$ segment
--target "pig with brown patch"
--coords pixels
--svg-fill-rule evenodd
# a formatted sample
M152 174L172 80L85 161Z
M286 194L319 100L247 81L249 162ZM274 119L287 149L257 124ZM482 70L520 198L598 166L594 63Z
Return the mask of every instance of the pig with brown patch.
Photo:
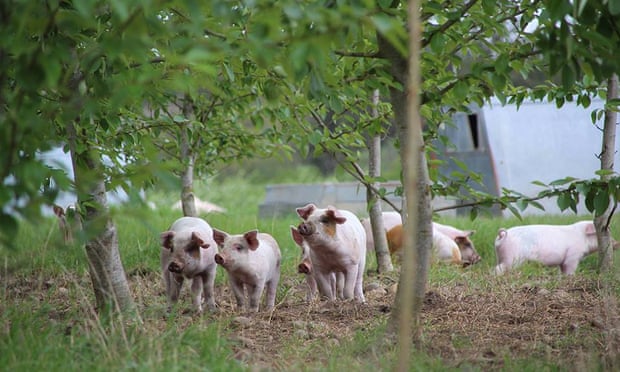
M356 215L349 211L338 209L332 206L322 209L311 203L296 209L302 221L297 230L308 244L314 275L320 293L331 300L335 300L336 294L332 288L332 277L340 272L343 276L343 299L354 299L360 302L365 302L363 291L363 278L366 260L366 235L363 227Z
M501 274L528 261L535 261L547 266L558 266L563 274L570 275L574 274L580 261L587 255L598 250L598 245L595 227L593 221L581 221L568 225L530 225L518 226L507 229L501 228L495 240L495 248L497 259L496 274Z
M167 231L161 233L161 253L160 257L164 283L166 290L169 308L177 302L185 279L192 279L191 290L194 306L198 313L203 312L202 299L203 295L208 309L212 311L216 309L214 297L214 284L217 266L214 259L218 247L212 237L213 233L211 226L201 218L189 217L182 217L175 221Z
M433 260L436 261L463 265L463 262L461 254L461 249L457 242L439 231L433 229L432 240L432 244ZM394 257L401 254L403 241L403 225L397 225L387 232L387 238L388 246L391 256Z
M386 232L398 225L402 225L402 218L400 213L395 211L387 211L381 213L382 217L384 228ZM365 230L366 236L366 240L367 252L371 252L375 249L374 238L372 231L371 221L369 217L360 220Z
M301 248L301 261L298 266L298 272L305 275L307 286L307 290L306 301L311 302L317 293L324 297L328 297L329 293L321 293L319 292L312 268L312 263L310 257L310 247L298 230L295 226L290 226L293 239L297 245ZM339 278L338 283L339 285L337 289L336 284L336 274L332 273L330 280L330 286L333 293L337 293L339 298L343 298L343 289L344 281L342 273L338 273Z
M265 298L265 309L270 310L274 309L277 289L280 276L281 254L278 244L272 236L266 233L260 233L255 229L242 234L232 235L214 228L213 237L222 250L216 255L214 260L227 271L230 285L236 300L238 311L246 308L245 290L247 290L249 301L249 310L255 312L259 311L259 303L264 290L266 291Z

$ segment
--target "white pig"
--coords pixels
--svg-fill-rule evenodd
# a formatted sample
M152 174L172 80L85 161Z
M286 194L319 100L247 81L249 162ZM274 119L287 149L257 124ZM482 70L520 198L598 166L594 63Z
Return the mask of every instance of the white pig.
M294 226L290 226L293 239L297 245L301 248L301 261L298 267L298 272L306 275L307 290L306 301L310 302L318 292L316 280L314 277L314 272L312 269L312 263L310 257L310 247L298 230ZM330 286L333 293L337 293L339 298L343 298L343 292L344 278L342 273L338 273L338 281L336 279L336 274L332 273L330 280ZM329 293L320 293L323 297L328 297ZM336 287L337 281L338 283L338 287Z
M470 237L476 231L470 230L461 230L454 227L433 222L433 232L439 232L447 236L453 240L458 244L461 254L462 262L464 266L472 265L480 261L481 259L480 255L478 254Z
M280 275L281 253L277 242L271 235L254 230L238 235L230 235L225 232L214 229L213 238L221 248L221 252L215 255L215 259L218 264L224 267L227 271L230 285L236 299L238 310L245 309L245 302L244 288L247 289L249 300L249 310L257 312L259 308L259 303L264 289L266 288L265 305L266 310L272 310L275 304L276 293Z
M200 314L203 310L202 301L202 294L210 311L214 311L216 307L213 294L216 271L216 265L214 257L217 252L217 246L212 237L212 229L207 222L202 219L193 217L182 217L175 221L171 226L169 230L161 233L161 241L162 247L160 256L164 282L166 289L169 308L177 302L185 279L192 279L191 291L195 308Z
M592 221L581 221L570 225L529 225L513 227L508 229L500 228L495 241L495 247L497 259L496 274L501 274L510 269L518 266L526 261L536 261L548 266L560 266L561 272L568 275L574 274L580 260L585 256L598 250L595 227Z
M339 210L331 206L326 209L318 209L313 203L296 209L303 222L299 225L298 230L308 244L310 251L310 257L315 278L320 293L331 300L335 300L336 294L332 289L331 282L333 274L342 273L344 282L343 287L343 299L350 299L354 298L360 302L365 302L363 291L363 280L366 258L366 237L364 229L359 219L351 212L344 210Z
M390 211L382 212L382 216L384 227L386 232L398 225L402 225L402 218L400 212ZM375 249L374 242L374 236L373 236L370 218L369 217L361 220L363 226L366 234L366 247L367 252L371 252Z

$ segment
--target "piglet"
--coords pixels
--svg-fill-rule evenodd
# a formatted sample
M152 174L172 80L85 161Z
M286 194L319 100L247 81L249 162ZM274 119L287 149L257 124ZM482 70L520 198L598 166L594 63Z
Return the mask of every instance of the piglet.
M340 210L330 206L326 209L319 209L313 203L296 209L303 222L298 226L298 231L308 245L314 278L317 283L319 291L323 296L335 301L336 294L333 290L332 285L333 275L343 274L343 299L350 299L354 298L360 302L365 302L363 291L363 280L366 258L366 237L364 229L359 219L350 211Z
M471 230L461 230L452 226L440 224L436 222L433 222L433 233L439 232L447 236L456 242L460 250L463 266L466 266L475 264L481 260L480 256L477 252L472 241L471 242L470 236L474 234L475 231Z
M308 288L307 290L306 301L309 302L313 300L318 291L317 285L312 268L312 263L310 257L310 248L308 244L300 233L297 228L291 225L291 234L295 242L301 249L301 261L298 267L298 272L305 275ZM338 273L339 280L338 281L338 289L336 286L336 282L337 282L335 273L332 273L330 280L330 286L333 293L338 293L339 298L343 298L343 289L344 281L342 273ZM328 297L329 293L320 293L323 297Z
M433 258L437 261L463 265L460 246L457 242L441 232L434 229L432 236L432 246ZM402 249L403 235L403 225L397 225L387 232L388 247L391 255L393 256L401 253Z
M527 261L536 261L548 266L559 266L562 273L568 275L574 274L579 263L583 257L598 250L598 245L595 227L593 221L581 221L570 225L529 225L513 227L508 229L500 228L495 241L495 248L497 259L496 274L501 274L510 269L518 266Z
M185 279L192 279L191 289L194 306L198 313L203 312L202 299L203 294L208 309L212 311L216 308L214 297L214 283L217 267L214 257L217 252L217 246L212 238L213 232L209 224L201 218L189 217L182 217L175 221L167 231L161 233L161 265L167 296L169 308L177 302Z
M266 288L265 305L266 310L272 310L275 304L276 293L280 275L281 253L277 242L271 235L254 230L238 235L230 235L225 232L214 229L213 238L221 248L221 252L215 255L215 261L227 271L230 285L236 300L238 309L242 311L245 307L244 287L248 291L249 303L249 310L256 312L259 310L259 303L264 289Z

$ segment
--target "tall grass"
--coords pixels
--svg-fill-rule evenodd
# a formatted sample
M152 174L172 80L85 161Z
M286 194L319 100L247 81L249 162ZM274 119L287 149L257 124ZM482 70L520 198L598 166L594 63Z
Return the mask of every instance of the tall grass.
M93 303L84 251L79 245L68 246L63 243L55 220L51 218L35 226L21 224L15 249L7 252L0 260L0 366L7 370L173 370L245 370L244 366L233 359L225 325L207 318L192 319L183 315L173 316L164 323L147 321L162 316L165 306L164 295L154 299L143 298L141 293L135 293L141 303L138 319L103 321L93 311ZM296 224L298 219L295 215L266 219L258 218L258 206L264 198L264 184L247 182L244 176L227 176L224 181L208 180L197 185L196 195L226 208L226 213L215 213L204 216L213 227L231 233L240 233L255 228L273 235L279 243L282 253L282 278L299 278L296 269L300 253L290 237L289 225ZM125 270L132 275L145 275L142 285L160 288L159 273L159 234L183 213L170 207L178 198L178 193L147 193L149 200L157 205L158 209L151 209L144 205L132 205L113 208L112 212L118 231L119 246ZM444 265L432 266L429 279L430 284L468 283L459 290L494 290L494 282L488 279L495 263L493 243L498 228L531 223L571 223L587 216L528 216L524 220L481 217L473 221L462 218L439 218L440 222L476 231L472 238L483 261L465 270L454 270ZM378 328L361 330L351 342L334 347L320 344L309 345L292 341L290 349L282 352L290 354L290 365L304 369L355 370L388 369L395 355L373 348L372 342L383 333L379 323ZM535 277L543 277L545 285L552 286L560 280L556 268L544 268L535 264L527 264L509 279L524 283ZM416 368L423 370L445 370L441 360L416 353ZM595 275L597 256L589 256L579 267L577 275ZM545 362L511 361L514 368L550 368ZM620 219L615 217L611 234L620 239ZM277 301L287 293L286 281L282 279ZM370 252L367 267L369 271L376 269L374 257ZM219 269L217 283L222 284L225 278ZM320 359L309 367L303 361ZM617 252L615 263L620 261Z

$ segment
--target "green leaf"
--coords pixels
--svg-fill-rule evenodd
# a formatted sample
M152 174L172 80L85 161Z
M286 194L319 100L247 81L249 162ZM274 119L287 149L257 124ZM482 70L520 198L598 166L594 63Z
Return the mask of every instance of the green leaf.
M565 210L571 206L572 200L569 194L567 193L562 193L558 196L557 200L557 204L561 211Z
M309 141L312 145L317 146L323 139L323 135L321 131L317 130L313 131L315 132L312 132L309 138Z
M610 13L614 16L620 14L620 0L609 0L608 4Z
M568 65L564 65L562 69L562 83L564 88L568 90L572 88L574 85L576 80L576 76L575 72L572 67L573 66Z
M434 53L440 54L441 52L445 50L446 39L444 35L440 33L435 33L432 38L431 41L430 45L431 49Z
M609 205L610 200L609 195L606 190L599 189L595 197L594 198L594 205L595 215L598 216L602 215L607 209Z

